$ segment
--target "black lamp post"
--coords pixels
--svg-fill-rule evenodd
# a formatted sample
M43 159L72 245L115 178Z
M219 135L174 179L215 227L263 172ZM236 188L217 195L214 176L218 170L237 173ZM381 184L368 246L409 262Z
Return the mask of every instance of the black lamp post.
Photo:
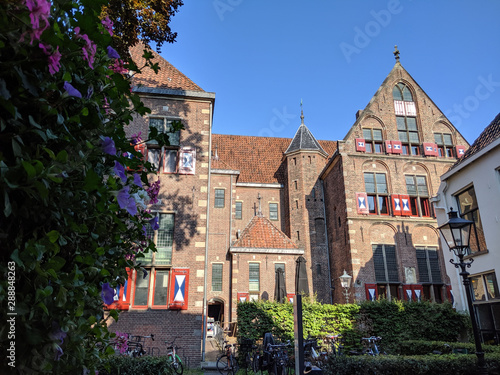
M467 299L474 337L475 344L476 348L477 362L478 369L480 374L487 374L484 357L484 353L482 349L480 336L472 300L471 285L469 274L465 269L471 267L473 259L466 261L462 260L467 253L469 246L470 235L473 221L466 220L458 217L458 213L451 208L448 214L448 221L438 228L449 247L459 259L458 263L451 259L449 260L456 268L460 268Z

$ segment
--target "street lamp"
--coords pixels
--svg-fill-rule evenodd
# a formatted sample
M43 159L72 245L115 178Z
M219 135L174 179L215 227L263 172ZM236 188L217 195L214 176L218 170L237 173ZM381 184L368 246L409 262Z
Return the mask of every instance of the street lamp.
M350 296L349 289L351 284L352 278L353 277L348 274L344 268L344 272L343 275L339 277L340 279L341 285L343 289L344 287L344 291L343 293L346 299L346 303L349 303L349 294Z
M476 354L478 359L477 364L480 374L487 374L484 357L484 353L482 349L480 336L472 300L471 283L469 277L470 273L465 270L470 267L474 260L464 261L463 258L468 252L471 229L474 222L459 218L457 212L450 208L450 212L448 212L448 220L438 228L451 251L458 257L459 261L455 262L452 258L450 261L456 268L460 268L467 299L474 337L476 349Z

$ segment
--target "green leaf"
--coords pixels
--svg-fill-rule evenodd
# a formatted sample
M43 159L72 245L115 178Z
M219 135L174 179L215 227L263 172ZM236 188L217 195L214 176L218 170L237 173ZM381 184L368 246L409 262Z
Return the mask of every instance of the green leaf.
M36 305L41 308L48 316L49 314L49 312L46 306L43 302L41 302Z
M96 172L92 169L88 170L86 175L85 178L85 183L84 187L85 191L90 192L97 189L98 187L99 181L99 177Z
M55 243L58 239L60 235L58 231L54 230L53 230L48 233L47 232L47 237L48 237L50 242L53 243Z
M49 269L53 269L54 271L58 271L63 267L66 262L67 261L63 258L59 256L53 256L47 264L46 268Z
M51 150L45 147L43 149L45 150L51 159L55 160L56 158L55 153Z
M22 162L23 167L25 170L27 174L29 179L31 179L35 177L36 173L35 168L28 162L24 160Z
M4 210L3 210L5 217L9 217L12 212L12 205L11 207L9 196L7 191L4 191Z
M68 159L68 154L66 150L61 150L57 155L56 160L62 163L67 163Z
M67 289L63 287L61 287L56 297L56 305L59 307L61 307L65 305L67 301Z
M84 107L81 112L82 116L88 116L88 114L89 112L87 107Z

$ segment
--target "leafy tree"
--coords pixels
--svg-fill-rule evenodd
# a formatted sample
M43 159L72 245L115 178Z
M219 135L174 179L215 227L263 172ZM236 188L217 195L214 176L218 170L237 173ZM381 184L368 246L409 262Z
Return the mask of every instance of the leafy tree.
M150 41L156 43L158 52L164 41L171 43L175 41L177 33L172 31L169 25L172 18L183 4L183 0L110 0L108 4L104 7L102 17L108 16L114 22L114 37L117 49L123 56L128 52L128 48L136 45L140 40L149 45Z
M114 288L125 281L127 268L140 269L140 261L145 251L156 251L146 234L145 227L159 225L147 209L147 204L155 200L159 187L151 173L151 167L134 148L134 143L142 142L138 135L128 139L123 128L136 115L143 115L149 111L132 91L125 72L138 68L126 56L120 58L114 36L117 29L124 47L139 37L149 36L152 41L173 40L168 21L173 13L164 15L149 28L143 25L151 14L146 9L151 2L155 11L167 3L176 10L181 2L134 1L125 3L144 7L144 12L134 13L141 32L128 34L130 30L118 22L133 20L133 15L116 13L115 22L102 12L104 5L116 6L120 1L90 0L25 0L0 2L0 254L1 353L6 353L2 366L17 373L92 374L102 357L113 353L114 334L107 331L107 318L118 318L116 311L104 312L103 301L109 304L113 299ZM153 33L155 26L167 33ZM152 54L145 51L146 58Z

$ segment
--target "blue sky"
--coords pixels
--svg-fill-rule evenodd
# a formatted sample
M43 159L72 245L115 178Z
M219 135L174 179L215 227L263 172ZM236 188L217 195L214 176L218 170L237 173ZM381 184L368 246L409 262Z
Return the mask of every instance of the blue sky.
M317 139L334 140L342 139L353 124L356 111L365 107L394 65L393 46L398 45L401 63L471 144L500 111L500 2L491 0L466 1L390 0L378 1L274 0L185 0L185 4L175 16L171 25L178 34L177 43L163 45L161 55L205 90L216 93L213 133L283 137L293 137L300 123L300 103L302 98L306 124Z

